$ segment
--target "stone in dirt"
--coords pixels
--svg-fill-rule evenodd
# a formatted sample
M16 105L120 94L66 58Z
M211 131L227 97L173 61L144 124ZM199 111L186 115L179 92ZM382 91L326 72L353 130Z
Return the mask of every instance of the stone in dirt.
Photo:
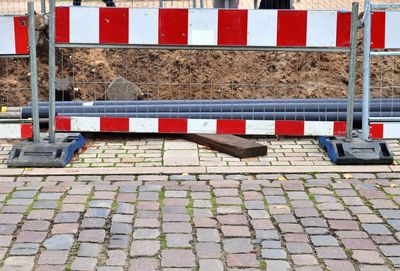
M106 91L105 95L107 100L117 101L130 100L138 100L143 96L143 92L142 91L138 86L122 77L119 76L114 79L109 85Z

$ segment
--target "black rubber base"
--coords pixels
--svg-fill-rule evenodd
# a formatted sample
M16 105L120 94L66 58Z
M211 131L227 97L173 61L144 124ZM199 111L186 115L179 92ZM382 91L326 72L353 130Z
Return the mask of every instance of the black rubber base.
M348 140L344 138L337 138L319 137L319 144L326 150L328 155L333 162L338 165L372 165L393 164L393 156L387 143L379 140L369 141L363 140L357 132L352 139Z
M64 167L73 159L74 153L80 150L85 145L85 139L81 134L75 133L61 133L56 135L56 143L49 143L49 139L48 136L42 136L41 143L36 144L31 141L25 141L14 145L9 156L8 165L10 167Z

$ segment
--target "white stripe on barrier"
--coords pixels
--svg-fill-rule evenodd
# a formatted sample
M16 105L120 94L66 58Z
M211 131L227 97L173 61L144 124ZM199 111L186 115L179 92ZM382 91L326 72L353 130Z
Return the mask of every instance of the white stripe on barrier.
M308 11L307 24L307 47L336 47L337 20L337 11Z
M30 123L0 123L0 139L22 139L31 138L32 136L32 124Z
M90 7L82 7L78 8L70 8L70 43L88 43L95 44L99 43L99 9Z
M217 121L212 119L189 119L188 122L188 133L206 133L215 134L217 129Z
M273 47L277 45L277 25L278 15L277 10L249 10L248 21L248 46L271 46Z
M158 9L129 9L129 44L158 44L158 20L159 14Z
M159 129L158 126L158 119L156 118L130 118L129 121L129 130L130 132L141 133L157 133Z
M0 16L0 54L16 54L16 46L14 24L14 17L6 16Z
M71 120L71 129L75 131L88 131L99 132L100 130L100 118L92 118L94 119L87 117L76 117L72 119Z
M384 123L383 130L383 138L389 139L393 139L400 138L400 123L392 122L386 122L388 123Z
M218 23L218 10L206 9L190 9L189 12L188 40L188 45L217 45Z
M247 134L260 135L274 135L275 133L275 121L261 120L247 120L246 123L246 132Z
M392 11L393 12L388 11L387 13L386 11L385 36L385 48L400 48L400 12Z
M332 122L311 121L306 121L304 125L304 134L305 136L310 135L315 135L328 136L333 134L334 127L334 123Z

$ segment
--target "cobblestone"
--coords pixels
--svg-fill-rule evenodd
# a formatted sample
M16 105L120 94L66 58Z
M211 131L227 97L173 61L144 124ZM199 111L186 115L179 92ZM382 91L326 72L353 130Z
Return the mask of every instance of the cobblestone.
M165 271L204 270L226 271L287 270L303 271L326 270L354 270L367 271L393 270L400 266L399 217L398 209L400 190L392 185L397 181L385 174L354 175L351 180L337 174L326 174L192 175L92 176L63 176L46 178L36 177L34 185L29 178L22 179L17 187L0 181L0 195L4 195L0 208L0 256L3 260L2 270L65 270L67 266L72 270L131 271L161 270ZM50 185L43 185L50 178Z

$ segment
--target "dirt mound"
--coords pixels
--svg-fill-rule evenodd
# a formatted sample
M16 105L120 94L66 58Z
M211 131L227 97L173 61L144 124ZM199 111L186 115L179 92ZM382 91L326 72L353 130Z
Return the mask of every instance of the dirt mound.
M113 49L57 49L57 76L61 78L72 77L74 84L76 100L96 100L103 99L107 85L119 75L133 82L145 92L145 99L218 99L283 98L314 98L343 97L347 96L348 70L348 56L344 53L315 53L248 51L217 51L207 50L199 51L177 50ZM27 60L9 61L4 65L0 65L0 91L0 104L23 105L30 101L29 84L29 68ZM372 63L372 77L373 83L391 86L400 85L399 69L400 63L396 58L392 61L379 59L377 63ZM46 100L48 91L48 49L45 42L38 49L40 100ZM360 51L358 61L356 94L360 96L362 79L362 60ZM378 96L400 95L399 90L390 87L379 90ZM363 48L361 42L359 48Z

